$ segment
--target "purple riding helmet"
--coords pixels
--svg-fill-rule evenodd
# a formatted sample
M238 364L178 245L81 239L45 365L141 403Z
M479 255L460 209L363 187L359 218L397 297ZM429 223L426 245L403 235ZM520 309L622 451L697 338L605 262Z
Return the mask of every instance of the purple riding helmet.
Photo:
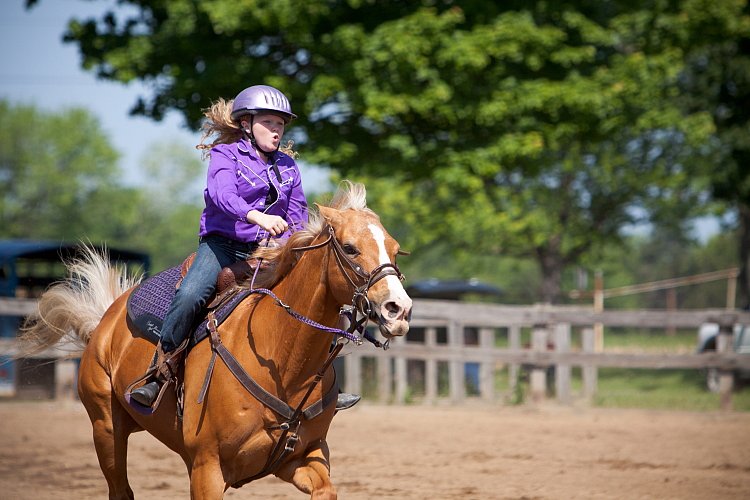
M242 116L249 114L253 115L263 112L272 112L280 114L284 119L287 124L298 116L292 112L290 104L286 96L280 91L273 87L265 85L256 85L247 88L240 92L234 100L231 115L232 120L237 120Z

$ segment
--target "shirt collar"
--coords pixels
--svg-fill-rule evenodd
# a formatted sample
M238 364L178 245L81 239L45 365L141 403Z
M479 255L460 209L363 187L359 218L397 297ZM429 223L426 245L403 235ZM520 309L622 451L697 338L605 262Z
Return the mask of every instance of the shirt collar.
M237 147L238 151L247 154L252 158L256 160L265 165L266 163L259 155L249 139L243 138L239 141Z
M257 157L257 153L249 140L243 137L239 142L237 146L238 150L243 153L248 154L254 157Z

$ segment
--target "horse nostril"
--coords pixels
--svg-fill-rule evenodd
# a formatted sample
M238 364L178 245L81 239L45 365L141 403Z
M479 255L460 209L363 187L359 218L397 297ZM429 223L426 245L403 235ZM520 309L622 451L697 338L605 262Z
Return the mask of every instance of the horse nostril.
M393 319L398 317L403 309L399 305L394 302L387 302L383 307L387 310L389 319Z

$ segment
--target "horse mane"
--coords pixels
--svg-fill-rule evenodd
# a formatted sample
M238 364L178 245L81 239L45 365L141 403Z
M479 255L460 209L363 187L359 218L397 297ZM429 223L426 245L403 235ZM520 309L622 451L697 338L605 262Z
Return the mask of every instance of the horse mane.
M317 210L310 210L309 215L309 221L305 228L292 234L285 243L277 247L260 247L252 256L263 260L263 264L254 279L249 279L244 285L245 287L266 288L271 288L290 272L303 253L294 251L295 248L309 246L327 227L325 220ZM363 184L344 180L339 185L332 199L325 206L339 210L351 209L376 214L366 206L366 190Z

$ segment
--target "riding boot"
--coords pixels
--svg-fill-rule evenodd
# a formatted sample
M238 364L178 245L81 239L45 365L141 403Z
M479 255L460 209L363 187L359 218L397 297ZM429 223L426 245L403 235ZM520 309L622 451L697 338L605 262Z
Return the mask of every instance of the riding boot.
M355 394L345 393L342 392L338 394L336 405L336 411L348 409L352 407L361 400L361 396Z
M153 380L145 384L139 388L131 392L131 399L146 407L150 407L156 399L160 391L163 384L163 381L156 378Z
M159 399L162 392L162 388L165 383L177 381L177 376L187 345L187 341L185 341L173 351L168 352L164 352L160 342L157 346L155 358L146 373L147 377L150 373L149 381L141 387L130 392L131 399L144 406L151 407Z

